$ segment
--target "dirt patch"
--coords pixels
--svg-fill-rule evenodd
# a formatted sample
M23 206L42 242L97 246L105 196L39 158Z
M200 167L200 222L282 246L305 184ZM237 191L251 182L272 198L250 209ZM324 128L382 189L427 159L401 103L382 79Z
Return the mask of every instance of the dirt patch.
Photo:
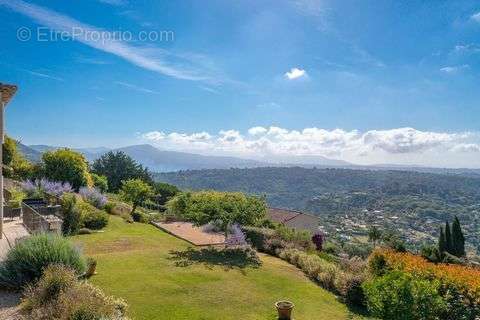
M94 250L95 252L100 254L105 253L118 252L122 252L131 250L135 249L135 245L129 239L125 238L120 238L120 239L113 241L108 242L104 242L98 245L96 245ZM87 252L88 254L88 250L86 250Z
M202 227L195 227L192 223L186 222L175 222L165 223L155 222L154 225L163 230L177 237L187 241L192 244L199 246L203 246L216 245L225 243L225 237L223 234L212 232L207 232L202 229Z
M19 305L21 294L4 291L0 290L0 319L5 320L18 320L22 319L19 312Z

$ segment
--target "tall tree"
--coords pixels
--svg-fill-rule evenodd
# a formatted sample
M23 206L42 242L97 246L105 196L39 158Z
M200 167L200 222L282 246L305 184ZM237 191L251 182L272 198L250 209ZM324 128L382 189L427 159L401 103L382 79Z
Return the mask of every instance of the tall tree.
M451 233L451 229L448 221L446 221L445 226L445 233L446 251L451 254L454 254L453 242Z
M440 233L438 243L438 249L440 256L444 256L443 255L446 251L447 248L445 235L444 230L441 226L440 228Z
M377 241L381 239L382 235L382 232L375 226L371 226L368 231L368 235L369 241L371 241L372 242L374 247L376 247Z
M129 156L123 152L120 151L116 152L110 151L94 161L92 168L93 172L99 175L107 176L109 190L114 192L119 190L122 186L122 182L131 179L140 179L149 184L153 183L151 176L148 169L139 164Z
M453 254L458 257L462 257L466 255L465 248L465 240L461 227L459 220L457 216L456 215L452 224L452 244L453 250L452 254Z

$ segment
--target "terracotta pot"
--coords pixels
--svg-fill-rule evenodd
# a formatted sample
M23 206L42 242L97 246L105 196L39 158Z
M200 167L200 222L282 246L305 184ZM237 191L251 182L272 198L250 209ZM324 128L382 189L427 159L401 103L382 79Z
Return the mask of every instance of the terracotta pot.
M275 303L275 307L276 307L278 314L279 317L277 318L280 320L290 320L292 319L291 316L294 305L292 302L288 301L279 301Z

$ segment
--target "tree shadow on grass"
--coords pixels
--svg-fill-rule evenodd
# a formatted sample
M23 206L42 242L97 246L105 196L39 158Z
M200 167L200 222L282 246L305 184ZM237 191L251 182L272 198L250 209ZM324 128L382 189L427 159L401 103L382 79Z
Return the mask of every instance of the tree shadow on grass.
M244 273L244 269L248 267L256 268L260 267L261 262L253 249L234 248L228 249L219 249L212 247L197 249L190 247L182 251L177 251L171 250L169 259L174 261L177 267L185 267L197 264L201 264L212 270L215 266L220 267L226 270L236 269Z

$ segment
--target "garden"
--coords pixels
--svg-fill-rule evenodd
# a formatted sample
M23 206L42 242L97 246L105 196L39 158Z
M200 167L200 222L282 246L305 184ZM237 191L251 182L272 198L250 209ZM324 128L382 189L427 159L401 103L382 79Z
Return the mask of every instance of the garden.
M11 176L22 181L10 190L10 204L17 207L26 199L43 201L46 205L56 207L63 222L60 234L36 234L16 244L0 264L0 286L23 294L19 309L22 317L38 319L171 319L276 319L275 303L286 300L294 303L294 317L298 319L360 319L368 316L397 320L476 319L480 314L480 270L465 259L464 240L459 219L441 229L438 247L425 247L421 256L409 253L397 235L371 227L369 237L371 244L345 245L327 241L324 234L292 229L273 223L266 218L266 203L263 197L236 192L219 192L215 191L183 192L171 185L153 182L147 170L124 154L110 152L89 165L81 155L67 148L45 153L40 164L30 165L23 162L19 170L12 166ZM224 234L226 244L199 248L157 229L150 221L185 221L209 231ZM288 302L276 303L279 309Z

